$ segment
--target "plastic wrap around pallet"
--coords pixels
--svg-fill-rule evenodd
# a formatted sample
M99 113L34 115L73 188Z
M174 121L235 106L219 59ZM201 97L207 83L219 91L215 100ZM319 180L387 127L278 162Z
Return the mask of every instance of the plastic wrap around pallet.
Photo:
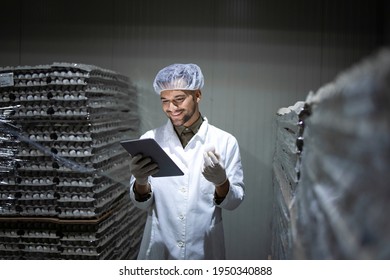
M306 123L304 135L305 143L302 155L301 178L297 188L296 198L298 215L297 221L298 239L302 249L296 251L295 257L313 259L390 259L390 228L387 215L389 211L390 188L388 183L390 179L390 112L390 50L383 50L340 74L335 81L323 87L315 94L308 97L307 101L312 108L312 114Z
M92 66L77 64L56 63L48 66L22 67L0 69L1 74L11 76L8 84L2 83L0 104L3 109L4 120L1 124L3 152L1 158L10 170L2 173L2 186L0 210L0 216L57 216L63 218L92 218L100 215L109 209L109 204L117 198L125 189L120 185L129 177L126 167L127 154L118 143L122 140L136 135L138 125L134 91L127 78L111 71Z
M310 115L310 108L303 101L299 101L291 107L279 109L276 115L276 126L277 130L275 151L273 159L273 177L274 197L272 231L273 230L271 251L273 259L288 259L292 257L293 241L293 226L296 216L293 210L294 198L300 175L301 153L304 145L303 142L304 123L306 118Z
M291 110L296 106L281 109L278 113L277 119L278 130L274 161L274 207L272 257L280 259L290 258L299 259L388 259L390 255L389 238L390 228L386 214L389 210L390 189L388 188L390 159L390 117L388 109L390 105L390 50L385 49L344 71L332 82L321 87L317 92L309 94L305 102L310 114L304 121L303 133L299 135L297 123L298 111ZM300 147L300 155L294 152Z
M117 258L121 255L128 255L117 248L110 246L109 252L103 250L102 241L85 241L96 245L89 249L70 242L72 248L67 248L66 225L79 225L75 232L82 232L82 223L89 229L93 225L99 228L108 215L115 210L128 211L118 206L126 204L129 209L128 186L130 175L128 168L128 153L118 144L121 140L138 137L138 121L136 93L128 78L115 72L90 65L63 63L55 63L51 65L25 66L0 68L0 186L0 217L1 221L0 234L0 249L3 258L38 258L44 254L49 258ZM130 227L127 223L128 217L111 229L113 235L122 233L122 237L118 237L122 243L128 243ZM43 228L45 242L40 242L30 236L28 229L34 226ZM139 220L130 225L138 229Z

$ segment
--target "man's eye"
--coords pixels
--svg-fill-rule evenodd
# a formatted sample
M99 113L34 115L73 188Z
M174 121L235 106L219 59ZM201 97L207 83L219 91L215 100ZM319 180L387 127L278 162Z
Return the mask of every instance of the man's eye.
M179 98L175 99L176 102L180 102L180 103L184 101L184 98Z

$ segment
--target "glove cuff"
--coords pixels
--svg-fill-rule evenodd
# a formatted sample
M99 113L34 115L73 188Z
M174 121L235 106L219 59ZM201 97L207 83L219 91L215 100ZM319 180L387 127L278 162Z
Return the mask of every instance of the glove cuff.
M228 179L226 176L225 179L220 183L214 185L217 187L219 187L226 183Z
M146 178L134 178L136 179L136 183L140 185L147 185L148 181L148 177L144 177Z

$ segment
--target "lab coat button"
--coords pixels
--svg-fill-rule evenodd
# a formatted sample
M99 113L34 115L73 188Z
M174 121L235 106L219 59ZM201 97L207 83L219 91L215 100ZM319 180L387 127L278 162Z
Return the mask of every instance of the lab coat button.
M182 220L184 219L184 215L180 214L182 215L179 215L179 219Z
M178 247L182 248L183 246L184 248L184 242L180 241L177 243Z

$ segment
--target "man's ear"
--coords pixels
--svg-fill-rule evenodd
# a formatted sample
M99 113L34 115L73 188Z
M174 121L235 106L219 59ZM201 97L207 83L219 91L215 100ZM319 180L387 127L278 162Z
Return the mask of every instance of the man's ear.
M200 90L196 90L195 97L196 97L196 101L199 102L201 100L202 96L202 94Z

